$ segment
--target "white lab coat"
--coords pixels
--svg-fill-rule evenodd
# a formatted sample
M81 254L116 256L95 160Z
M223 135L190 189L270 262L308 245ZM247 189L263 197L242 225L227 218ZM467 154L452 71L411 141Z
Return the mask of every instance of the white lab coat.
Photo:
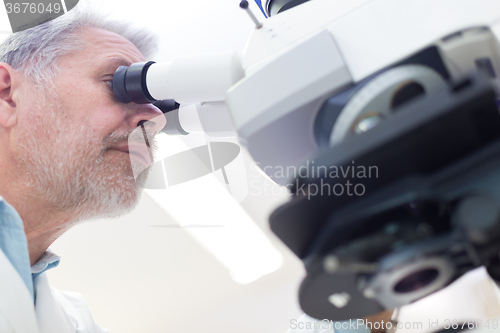
M81 295L76 293L62 292L50 287L46 273L42 273L35 281L35 291L36 307L24 282L3 252L0 249L0 333L106 333L107 331L99 327L94 321L86 304Z

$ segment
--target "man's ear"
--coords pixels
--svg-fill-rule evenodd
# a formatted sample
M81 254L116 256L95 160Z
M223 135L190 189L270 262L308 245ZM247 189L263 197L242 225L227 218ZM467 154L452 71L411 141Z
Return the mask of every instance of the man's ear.
M0 126L7 128L15 126L17 123L17 119L18 113L17 106L13 98L15 89L14 88L14 84L16 80L15 75L15 70L11 66L6 63L0 63Z

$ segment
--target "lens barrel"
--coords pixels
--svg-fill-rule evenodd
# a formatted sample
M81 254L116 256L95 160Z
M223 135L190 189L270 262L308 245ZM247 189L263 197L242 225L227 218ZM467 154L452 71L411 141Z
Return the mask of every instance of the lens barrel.
M133 102L137 104L146 104L158 101L152 97L147 88L146 81L146 75L149 67L156 62L150 61L149 62L135 63L130 66L122 66L118 68L113 77L113 89L116 97L120 102L125 103Z

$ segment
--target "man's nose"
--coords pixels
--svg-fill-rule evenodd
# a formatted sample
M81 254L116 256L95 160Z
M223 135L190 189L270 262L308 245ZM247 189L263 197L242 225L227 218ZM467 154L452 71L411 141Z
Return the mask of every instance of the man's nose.
M131 115L129 119L129 125L131 128L135 128L141 125L144 125L147 131L151 133L156 133L160 131L166 124L166 118L162 112L157 108L150 104L144 104L140 105L138 104L132 103L131 108L134 110L131 110Z

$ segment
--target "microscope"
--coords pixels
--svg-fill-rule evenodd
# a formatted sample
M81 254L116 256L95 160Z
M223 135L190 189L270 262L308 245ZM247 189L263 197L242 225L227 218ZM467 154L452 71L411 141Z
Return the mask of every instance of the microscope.
M307 272L299 291L300 306L311 317L337 321L364 317L411 303L437 292L475 268L484 266L493 280L500 280L500 106L500 0L357 0L343 1L321 0L257 0L258 5L268 18L263 23L251 15L256 25L243 51L176 58L166 63L147 62L119 68L112 83L116 96L123 103L154 103L166 113L168 134L186 134L189 120L178 106L195 104L205 133L216 136L235 131L241 144L270 178L293 193L291 200L274 211L269 220L272 231L303 261ZM243 0L241 7L248 11L248 4Z

